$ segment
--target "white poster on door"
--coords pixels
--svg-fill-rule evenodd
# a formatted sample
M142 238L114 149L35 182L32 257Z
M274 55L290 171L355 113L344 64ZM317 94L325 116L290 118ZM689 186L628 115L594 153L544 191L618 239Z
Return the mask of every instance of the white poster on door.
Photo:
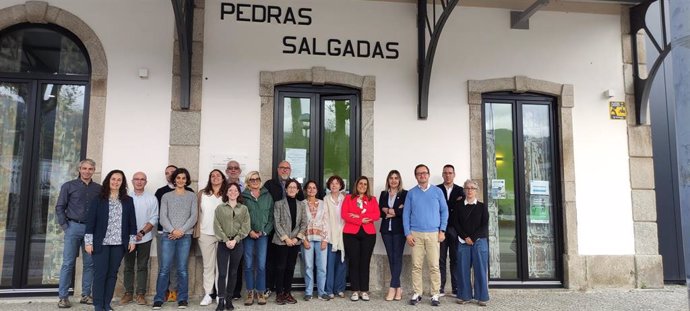
M305 182L306 175L307 153L307 149L286 148L286 155L285 159L290 163L292 168L291 177L295 178L301 183Z
M549 186L549 181L537 180L531 180L530 185L530 194L535 195L550 195Z

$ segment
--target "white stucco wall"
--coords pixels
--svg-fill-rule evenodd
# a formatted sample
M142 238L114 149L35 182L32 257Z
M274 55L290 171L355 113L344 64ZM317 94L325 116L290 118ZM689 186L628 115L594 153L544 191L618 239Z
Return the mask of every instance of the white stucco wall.
M164 182L164 169L167 164L169 140L174 19L171 3L164 1L118 1L96 0L92 1L60 0L61 1L46 1L51 5L72 13L89 25L101 41L108 61L108 70L105 129L102 166L103 176L112 169L122 169L130 178L133 173L141 170L148 174L149 183L147 189L153 191ZM150 76L146 80L138 77L139 68L148 68ZM5 0L0 7L26 3L25 1Z
M316 66L363 75L376 75L376 95L374 123L375 194L382 190L385 176L390 169L400 169L407 188L415 184L411 169L420 162L430 165L432 183L441 183L441 167L447 163L455 164L458 184L469 177L470 159L469 144L467 81L524 75L533 78L574 85L575 105L573 117L578 223L579 253L585 255L634 254L634 248L625 121L609 120L604 90L613 89L622 101L623 87L620 24L620 16L539 11L530 19L531 30L510 30L508 10L458 7L449 20L437 51L431 83L429 118L423 121L417 120L417 78L416 5L407 3L366 1L304 0L292 1L262 0L243 3L312 8L310 26L241 22L232 19L220 20L220 1L207 1L205 8L204 76L199 178L202 185L216 158L229 155L244 159L245 172L259 167L259 72L263 70L306 69ZM130 6L121 1L95 0L91 1L61 0L48 2L80 17L95 31L104 47L108 61L108 83L103 165L103 172L119 167L129 174L141 169L149 174L149 189L153 190L163 182L163 170L168 160L174 19L170 1L132 1ZM322 50L327 38L399 42L400 57L396 60L306 55L283 54L282 37L286 35L317 39ZM149 68L150 78L141 80L137 75L138 68ZM2 7L25 1L4 0ZM383 253L382 243L378 243L377 253Z
M612 89L622 96L623 87L619 16L610 15L540 12L531 18L531 30L510 30L508 10L459 7L449 19L437 51L431 84L429 118L424 121L416 120L417 97L415 5L389 2L354 1L289 1L292 9L311 7L312 25L284 25L236 21L234 14L220 20L220 1L207 1L206 6L202 127L200 173L211 170L213 155L235 155L247 158L246 169L258 169L260 101L258 93L259 72L263 70L306 69L316 66L358 74L376 76L375 129L375 194L382 190L385 176L390 169L400 169L407 187L414 185L413 166L422 162L430 165L433 183L441 182L440 171L445 163L455 164L458 183L470 176L467 80L507 77L522 75L563 84L573 84L575 90L574 133L580 254L633 254L634 250L625 122L609 120L604 90ZM394 60L370 59L347 57L283 54L282 38L287 35L317 39L322 48L328 38L399 42L400 57ZM232 130L219 142L212 134L221 123ZM252 1L243 3L288 6L286 2Z

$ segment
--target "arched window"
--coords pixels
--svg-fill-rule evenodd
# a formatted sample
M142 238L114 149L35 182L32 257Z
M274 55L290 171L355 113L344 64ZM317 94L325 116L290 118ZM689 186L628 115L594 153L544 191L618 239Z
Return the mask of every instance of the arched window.
M71 32L54 25L24 23L0 30L0 268L0 288L18 289L57 286L61 264L63 243L60 229L55 222L55 207L61 184L76 177L77 164L85 155L89 84L91 68L88 55L84 46Z

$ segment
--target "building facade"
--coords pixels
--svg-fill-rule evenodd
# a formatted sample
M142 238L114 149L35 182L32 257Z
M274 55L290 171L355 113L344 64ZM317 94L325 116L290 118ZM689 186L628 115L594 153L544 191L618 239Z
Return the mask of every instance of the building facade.
M2 264L0 287L3 291L51 290L58 283L62 236L55 222L54 208L60 185L76 176L76 164L83 156L97 160L97 180L116 167L130 175L140 170L149 174L149 191L165 183L163 172L168 163L189 169L197 185L205 185L208 172L233 158L240 162L244 171L259 170L264 181L272 177L281 158L291 160L294 176L301 180L314 179L322 185L331 174L343 175L349 188L359 174L372 178L374 195L383 189L388 170L400 169L406 189L416 184L412 169L420 162L430 166L432 183L441 183L441 169L446 163L454 164L459 185L468 177L480 181L482 199L490 208L491 285L525 286L542 285L582 289L604 287L646 288L663 286L662 262L658 247L650 126L635 124L634 109L628 109L627 119L611 118L611 100L633 105L632 58L627 6L605 1L588 3L563 1L546 7L529 18L529 29L511 29L510 12L527 6L520 1L503 1L494 6L471 1L453 10L437 45L430 83L428 118L418 118L418 64L417 3L413 1L194 1L192 34L187 42L176 32L173 8L167 1L3 1L0 8L0 119L0 216L0 249ZM388 271L385 250L379 239L372 263L372 289L387 288ZM193 250L189 287L201 294L201 254ZM186 73L178 46L191 42L191 71ZM189 107L185 107L179 90L190 79ZM429 14L445 10L439 3L426 6ZM409 261L406 257L403 280L409 284Z

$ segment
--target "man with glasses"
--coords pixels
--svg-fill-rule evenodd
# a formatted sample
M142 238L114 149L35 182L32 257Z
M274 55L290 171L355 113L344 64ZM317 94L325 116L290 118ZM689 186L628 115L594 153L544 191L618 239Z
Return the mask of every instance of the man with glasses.
M56 206L56 218L59 225L64 230L64 239L63 260L60 273L58 308L70 308L71 304L68 297L76 260L80 246L82 250L83 271L82 278L82 295L79 303L86 304L93 304L91 293L94 274L94 267L92 256L84 250L84 240L87 212L91 204L101 192L101 185L91 180L97 163L90 159L84 159L79 164L78 171L79 177L62 185Z
M265 182L264 187L269 191L275 203L281 200L285 197L285 184L290 179L291 171L291 165L288 161L284 160L278 164L276 177ZM275 247L273 243L269 243L267 259L267 286L266 297L270 297L271 291L275 290L275 279L274 277L276 273L275 268L276 265L274 257L275 251ZM305 199L301 188L295 198L300 201ZM273 232L271 232L268 241L273 241Z
M440 188L429 185L429 168L423 164L418 164L414 171L418 185L409 190L404 204L403 215L403 227L407 242L412 249L412 268L413 294L410 300L410 305L416 305L420 302L423 291L423 263L425 259L429 268L431 283L431 306L440 306L440 281L439 258L440 251L439 242L444 241L448 217L448 209L446 200Z
M245 187L245 185L243 181L242 181L240 177L242 170L240 164L235 160L230 160L227 164L226 166L227 184L236 183L241 186L240 187L240 191L244 191ZM240 284L242 283L237 283Z
M291 171L291 165L288 161L284 160L279 163L277 170L277 174L276 178L271 179L265 182L264 186L269 192L272 196L275 203L281 200L285 197L285 185L286 181L290 179ZM304 200L304 195L302 190L300 189L296 197L297 200Z
M135 250L126 254L124 259L125 265L123 283L125 291L123 296L120 300L120 306L130 302L134 299L133 295L134 291L135 261L136 263L136 303L139 305L147 305L145 297L147 290L150 250L153 237L152 232L158 223L159 213L158 201L154 195L144 190L147 183L147 177L145 173L141 172L137 172L132 176L133 191L129 193L133 199L138 230L135 239L136 246Z
M444 296L447 272L446 265L447 257L450 257L451 291L454 297L457 293L458 286L456 276L457 259L456 252L458 242L457 239L457 234L452 226L449 226L446 231L444 241L440 243L440 255L439 268L441 273L440 296ZM462 187L454 183L455 175L454 166L450 164L446 164L443 168L442 174L443 180L442 184L437 185L444 195L449 211L449 219L454 219L454 202L464 200L464 191Z

